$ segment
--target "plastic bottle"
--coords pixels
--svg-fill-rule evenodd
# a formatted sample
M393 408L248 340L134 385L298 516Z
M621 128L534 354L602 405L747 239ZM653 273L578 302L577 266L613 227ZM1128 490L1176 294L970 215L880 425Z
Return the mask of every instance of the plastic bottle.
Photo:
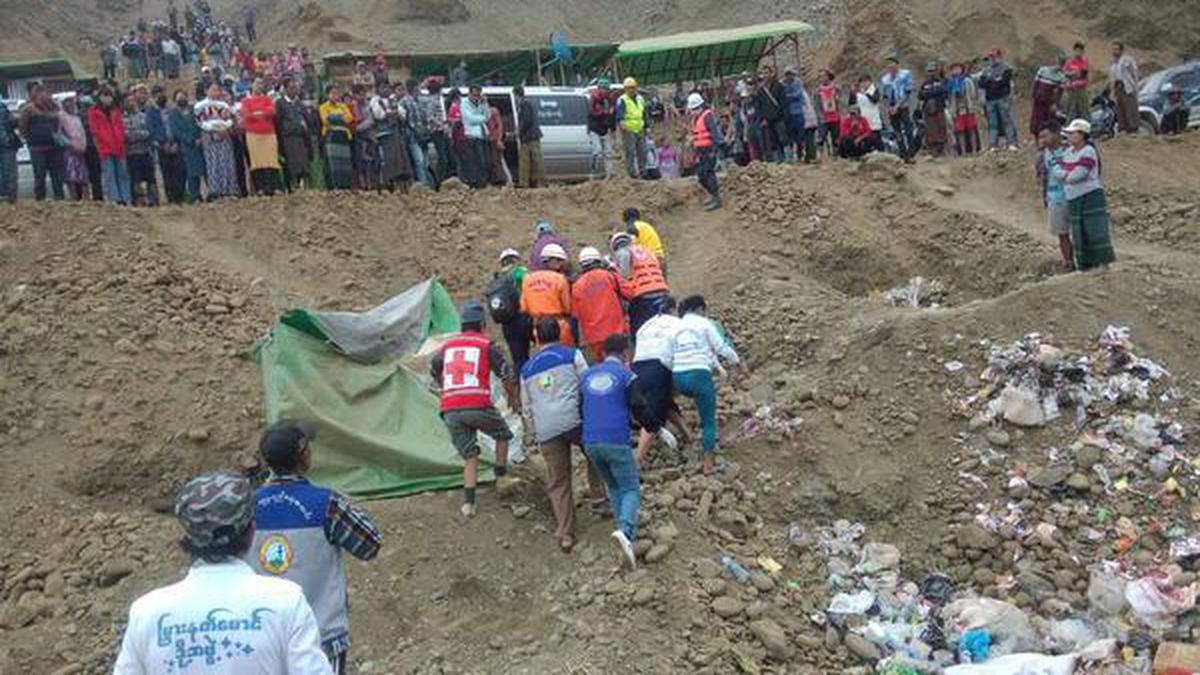
M734 556L728 553L721 552L713 556L713 560L723 567L729 573L740 583L745 583L749 580L751 575L744 567L739 564Z

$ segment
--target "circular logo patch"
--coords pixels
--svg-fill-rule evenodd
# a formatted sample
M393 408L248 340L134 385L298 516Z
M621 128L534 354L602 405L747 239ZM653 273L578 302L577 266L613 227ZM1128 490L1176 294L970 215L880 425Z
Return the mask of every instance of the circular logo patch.
M260 546L259 559L262 569L271 574L281 575L286 572L293 560L294 554L289 542L283 535L273 534L265 539Z
M598 394L602 394L607 392L614 388L615 384L615 380L610 374L601 372L594 375L588 380L587 385L588 389L593 392Z

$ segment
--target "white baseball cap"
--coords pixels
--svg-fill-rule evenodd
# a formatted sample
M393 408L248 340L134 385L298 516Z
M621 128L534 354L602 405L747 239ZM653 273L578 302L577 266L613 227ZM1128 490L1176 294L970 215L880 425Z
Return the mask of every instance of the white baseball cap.
M581 249L579 255L579 261L580 265L601 260L600 252L594 247L588 246Z
M1090 134L1091 130L1090 122L1083 119L1075 119L1066 127L1065 131L1070 132L1079 132L1085 134Z
M556 259L565 261L568 259L565 251L561 245L554 243L549 243L541 250L541 258L544 260Z

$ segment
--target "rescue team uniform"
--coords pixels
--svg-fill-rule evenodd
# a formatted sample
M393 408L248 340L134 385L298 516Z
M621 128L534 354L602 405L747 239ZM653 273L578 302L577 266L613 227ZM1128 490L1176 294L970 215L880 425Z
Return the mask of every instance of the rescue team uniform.
M259 576L243 561L233 558L218 563L196 562L180 582L147 593L132 604L128 623L113 670L114 675L200 675L328 675L332 672L329 660L321 650L318 623L300 586L289 580Z
M635 352L632 370L636 374L647 405L648 412L660 425L665 424L670 411L678 409L673 400L674 387L672 370L674 362L675 339L680 329L680 318L668 313L663 313L649 319L637 332Z
M735 350L731 347L711 320L701 314L689 313L680 319L679 328L675 338L672 368L674 384L680 393L694 400L702 423L704 453L715 452L717 432L716 409L716 393L711 371L719 366L718 358L723 358L732 365L737 365L739 360Z
M637 376L614 357L608 357L601 363L586 370L581 377L580 390L583 425L582 435L585 453L607 485L609 502L617 529L632 542L636 539L640 505L640 473L631 442L631 423L635 417L650 433L656 433L661 426L647 418L644 400L637 382Z
M431 373L435 381L441 383L440 412L451 434L452 442L462 458L467 460L480 456L477 432L483 432L495 440L504 441L513 439L513 433L492 403L491 394L491 375L495 375L505 382L513 382L513 376L500 348L479 331L465 331L448 339L431 363Z
M713 109L705 107L694 119L692 129L693 146L696 150L698 155L697 178L702 187L709 193L714 200L719 200L719 184L716 174L716 167L718 156L717 149L725 143L722 136Z
M580 379L587 366L582 353L577 349L561 344L545 346L527 362L521 372L521 393L523 409L529 411L533 424L535 437L547 466L547 480L545 489L557 522L556 536L560 541L567 537L575 538L575 506L572 486L571 445L581 445L581 424L579 388ZM594 499L602 499L604 495L599 476L589 463L588 472L589 492Z
M648 222L638 220L633 223L636 231L633 242L654 254L658 261L665 277L667 273L665 249L658 234L656 229Z
M260 575L287 579L300 585L317 619L322 647L337 672L343 672L350 644L347 584L340 554L343 549L360 560L370 560L379 552L382 536L367 515L353 506L346 497L334 491L314 485L301 476L276 472L256 493L256 530L253 545L246 555L246 562Z
M635 334L645 322L662 311L663 304L669 293L669 288L656 257L647 250L635 244L616 250L615 256L620 275L621 294L630 302L629 311L631 329Z
M521 313L529 317L534 327L541 318L551 317L558 320L560 331L560 341L568 345L575 345L569 320L571 313L571 286L564 274L550 270L529 271L524 277L520 295Z
M604 340L611 335L628 333L629 328L621 301L620 283L616 274L611 269L600 267L585 271L571 286L571 306L579 331L581 347L592 364L602 360Z
M632 96L625 92L618 98L616 115L622 132L622 146L626 171L630 178L641 178L645 170L647 150L645 131L645 116L646 104L644 99L639 93Z

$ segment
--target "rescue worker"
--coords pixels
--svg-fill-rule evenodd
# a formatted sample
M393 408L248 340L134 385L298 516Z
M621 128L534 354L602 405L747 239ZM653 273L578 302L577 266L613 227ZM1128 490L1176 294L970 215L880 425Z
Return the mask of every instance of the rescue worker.
M484 308L477 301L469 301L460 308L461 332L449 338L431 362L431 375L440 388L440 410L453 444L464 461L464 501L460 511L465 518L473 517L477 511L476 489L480 450L477 434L481 432L495 440L495 473L497 490L502 496L512 491L513 481L507 474L508 445L514 435L493 404L491 398L491 375L502 379L508 405L515 413L521 410L516 388L516 380L499 347L484 334Z
M614 262L618 272L622 295L629 303L630 326L633 334L650 318L660 313L669 293L669 289L656 256L644 248L632 242L632 237L626 232L617 232L610 240L610 247L613 253Z
M637 376L647 407L647 413L663 425L659 437L674 450L677 446L665 423L671 422L678 435L678 443L689 444L690 437L680 415L679 409L673 400L674 390L672 370L674 362L675 340L681 325L681 320L675 315L676 301L669 294L662 303L661 312L645 322L635 335L636 346L631 368ZM645 465L654 435L643 429L638 442L637 455L640 467Z
M184 580L150 591L132 603L122 643L112 671L115 675L159 675L202 672L217 675L253 673L288 675L331 675L330 663L321 650L317 622L300 586L289 580L258 576L242 559L252 546L255 527L254 488L245 477L212 472L195 478L186 484L174 499L174 513L184 530L183 546L193 561ZM217 648L220 639L237 649ZM221 658L207 657L218 652Z
M556 537L562 552L569 553L576 545L575 506L572 484L572 446L582 447L579 383L587 364L581 352L560 342L558 321L544 317L535 328L539 343L546 345L527 362L520 373L522 404L533 424L534 435L546 464L546 479L545 490L556 519ZM603 485L593 466L588 465L589 496L594 503L605 500Z
M571 316L571 286L566 276L567 258L565 250L558 244L550 243L542 249L541 256L543 269L528 272L524 277L520 297L520 308L522 313L528 316L534 326L539 319L547 317L556 319L560 325L561 340L568 345L575 345L569 320Z
M502 331L512 359L514 370L519 372L529 357L529 346L532 339L532 324L528 316L518 311L513 319L501 324ZM529 269L522 263L520 253L514 249L510 248L504 250L500 255L500 275L507 275L516 294L516 308L520 308L520 293L524 279Z
M658 260L665 278L667 274L667 267L665 249L660 237L655 227L648 222L643 220L639 210L635 208L628 208L623 211L622 220L626 227L626 232L634 238L634 243L650 251Z
M727 373L720 363L722 359L735 368L740 363L738 355L712 320L706 316L706 301L701 295L687 297L679 303L680 322L675 336L672 363L673 382L677 391L695 402L702 426L703 468L704 475L713 475L715 468L715 454L717 447L716 391L712 373L716 370L723 375Z
M622 134L622 145L625 167L629 177L635 179L643 177L646 168L645 163L647 154L646 137L647 116L645 99L638 91L638 82L632 77L626 77L623 82L624 91L617 101L615 116Z
M602 258L599 251L593 247L584 247L579 254L580 275L572 284L571 308L580 336L579 344L590 363L596 363L603 359L602 349L604 340L610 335L628 333L629 327L621 301L620 284L616 274Z
M565 253L569 254L570 247L566 239L557 233L553 223L544 219L539 219L535 227L535 239L529 250L528 270L533 271L545 269L542 258L542 249L547 245L552 243L560 246Z
M350 644L347 582L341 558L342 549L364 562L375 558L381 548L382 536L367 513L356 507L342 494L311 484L305 477L311 466L311 442L316 436L312 427L304 422L280 421L266 430L260 440L260 453L270 472L269 480L256 491L256 528L253 547L242 557L259 575L287 579L300 585L317 618L322 647L336 674L345 673Z
M700 184L711 196L705 205L705 210L710 211L720 209L722 205L719 193L719 184L716 172L717 161L726 144L715 113L699 93L691 93L688 98L687 105L691 118L691 134L693 145L698 155L697 177Z

